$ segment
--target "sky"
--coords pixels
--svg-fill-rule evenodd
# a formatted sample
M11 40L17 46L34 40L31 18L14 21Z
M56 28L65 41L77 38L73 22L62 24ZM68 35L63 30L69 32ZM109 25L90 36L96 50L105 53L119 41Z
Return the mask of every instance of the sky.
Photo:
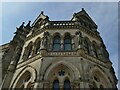
M0 45L3 44L10 42L12 39L14 35L13 33L16 31L16 27L18 27L23 23L21 22L25 22L25 24L27 24L29 20L34 21L40 13L42 11L44 11L44 14L48 16L49 16L50 20L69 20L71 19L73 14L80 11L83 7L86 11L95 22L98 26L98 31L99 31L102 38L110 55L110 59L112 62L115 69L115 72L118 78L118 3L116 2L55 2L57 3L53 2L20 2L3 2L2 5L2 9L0 11L2 13L0 16L0 20L2 20L2 22L0 22L0 27L1 33L0 31L0 36L2 36L2 42L0 42ZM1 5L0 4L0 9L1 7Z

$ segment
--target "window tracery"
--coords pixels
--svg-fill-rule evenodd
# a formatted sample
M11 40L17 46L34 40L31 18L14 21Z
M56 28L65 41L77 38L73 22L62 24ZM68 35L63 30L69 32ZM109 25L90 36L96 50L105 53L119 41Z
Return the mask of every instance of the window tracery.
M31 84L30 86L30 81L31 77L32 77L30 72L28 71L26 71L20 78L17 83L15 88L19 88L23 89L26 88L30 88Z
M38 54L40 51L40 46L41 42L39 41L38 40L36 47L35 54Z

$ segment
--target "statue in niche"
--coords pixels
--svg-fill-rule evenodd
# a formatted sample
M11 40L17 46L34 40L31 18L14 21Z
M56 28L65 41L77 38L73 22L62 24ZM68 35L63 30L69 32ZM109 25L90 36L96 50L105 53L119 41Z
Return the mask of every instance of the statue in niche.
M44 32L42 42L42 46L45 48L47 48L48 40L49 33L48 32Z
M82 36L80 31L78 31L77 30L76 35L78 35L78 44L81 45L82 45Z

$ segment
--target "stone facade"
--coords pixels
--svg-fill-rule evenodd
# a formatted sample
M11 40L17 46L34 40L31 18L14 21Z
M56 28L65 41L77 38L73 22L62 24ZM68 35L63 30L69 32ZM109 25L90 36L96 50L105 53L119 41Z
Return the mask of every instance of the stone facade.
M91 88L89 89L98 88L113 88L117 89L116 87L117 81L111 61L109 59L109 54L107 51L103 41L98 31L97 30L97 26L83 8L80 12L74 14L72 19L68 21L50 21L48 16L44 15L43 10L41 13L33 23L30 27L30 20L29 23L25 26L24 27L24 23L18 28L17 29L16 34L12 41L9 43L9 47L11 47L8 51L3 57L2 61L10 59L9 60L9 67L7 67L5 74L2 76L5 76L3 80L2 87L3 88L29 88L33 89L34 88L38 89L39 88L43 88L52 89L58 87L62 89L63 88L75 89L78 88L78 89L83 88Z

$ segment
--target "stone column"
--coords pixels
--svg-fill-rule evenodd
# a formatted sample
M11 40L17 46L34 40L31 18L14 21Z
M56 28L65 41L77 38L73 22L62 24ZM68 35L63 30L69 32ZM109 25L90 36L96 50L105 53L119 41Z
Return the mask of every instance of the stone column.
M44 84L44 89L46 90L50 90L50 83L47 81L45 81Z
M64 90L64 85L65 84L61 83L58 85L60 86L60 90Z
M90 48L91 54L92 56L96 57L94 51L92 44L91 46L90 44Z
M61 50L64 50L64 39L65 38L61 37Z
M75 43L74 36L72 36L72 50L76 49L75 48Z

